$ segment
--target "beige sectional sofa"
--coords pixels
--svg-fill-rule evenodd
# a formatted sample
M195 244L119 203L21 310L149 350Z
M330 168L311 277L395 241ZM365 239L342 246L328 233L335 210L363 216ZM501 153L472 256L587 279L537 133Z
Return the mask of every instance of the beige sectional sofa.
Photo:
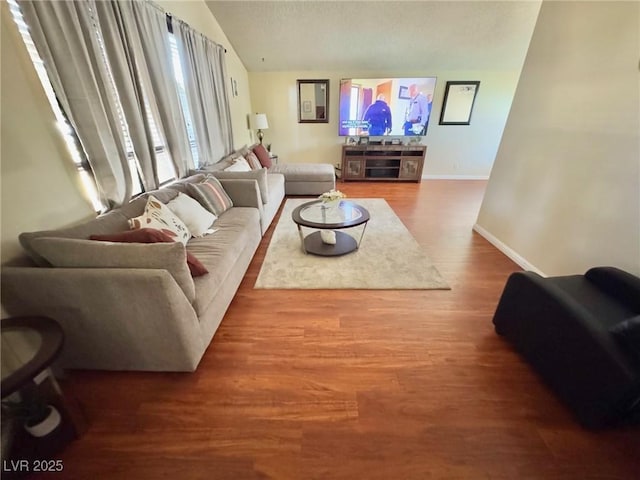
M220 179L221 183L235 205L220 216L214 224L215 233L199 238L191 238L185 247L177 242L170 244L112 244L113 251L131 258L131 267L110 268L82 267L70 268L54 267L40 254L53 249L59 258L66 250L72 259L83 249L94 253L96 262L104 261L104 243L88 240L90 235L127 231L129 219L139 216L145 207L148 198L140 197L123 207L71 228L22 234L19 239L32 260L21 266L2 266L2 304L9 315L40 315L54 318L62 325L66 338L61 360L61 367L84 369L177 371L194 371L210 342L241 282L266 229L273 219L284 197L284 180L281 175L270 175L268 179L268 197L266 203L261 197L257 181L249 179ZM186 184L203 181L205 175L200 174L150 193L164 204L186 189ZM195 255L210 273L191 279L185 262L186 250ZM168 268L143 268L158 263L154 255L163 255ZM178 267L171 269L172 256L179 257Z
M185 179L135 199L125 206L74 227L20 234L20 242L29 256L21 265L5 265L2 269L2 306L11 316L38 315L51 317L62 325L66 338L60 361L62 367L85 369L172 371L194 371L209 345L244 276L262 237L274 219L284 198L288 182L291 195L317 195L336 186L331 165L284 166L268 169L258 167L249 172L223 171L251 147L246 147ZM165 205L180 193L188 193L187 184L202 182L208 174L217 177L232 201L233 207L221 214L213 225L214 234L191 238L185 246L178 242L147 244L96 242L88 237L127 231L130 219L141 216L150 194ZM210 273L192 278L186 265L187 252L193 254Z

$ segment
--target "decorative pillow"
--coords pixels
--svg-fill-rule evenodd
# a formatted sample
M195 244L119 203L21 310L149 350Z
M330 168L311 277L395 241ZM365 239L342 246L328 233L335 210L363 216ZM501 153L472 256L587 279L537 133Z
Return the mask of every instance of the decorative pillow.
M154 243L163 243L176 242L173 238L167 234L159 230L151 228L143 228L141 229L132 230L111 234L91 235L90 240L121 243L139 243L143 244ZM192 277L196 277L204 275L208 273L206 267L191 253L187 250L186 254L187 264Z
M167 203L167 207L183 221L192 235L195 237L201 237L205 235L217 218L217 217L199 204L196 200L185 194L179 193L176 198Z
M258 158L253 152L251 149L246 155L245 157L247 161L253 170L258 170L262 168L263 168Z
M609 329L610 332L626 352L634 359L636 364L640 366L640 315L637 315L621 322L615 325Z
M267 176L268 170L262 167L257 170L252 170L248 172L218 171L210 173L218 179L252 179L257 181L262 202L264 204L268 203L269 196Z
M170 242L152 245L107 243L88 240L42 237L34 240L34 244L41 255L55 267L78 268L130 268L167 270L172 276L191 302L195 299L195 287L185 260L185 247L177 242Z
M153 196L149 196L144 213L140 216L129 220L129 225L131 229L150 228L155 228L161 230L185 245L192 236L184 222L179 218L165 205L160 202Z
M269 153L266 149L262 144L257 144L253 149L254 154L256 155L260 162L263 167L268 168L272 167L272 162Z
M218 217L227 210L233 206L233 202L217 179L210 175L204 182L197 184L187 184L187 193L196 200L209 211Z
M251 171L251 167L247 161L244 157L240 156L234 160L232 164L224 169L224 171L229 171L244 172Z

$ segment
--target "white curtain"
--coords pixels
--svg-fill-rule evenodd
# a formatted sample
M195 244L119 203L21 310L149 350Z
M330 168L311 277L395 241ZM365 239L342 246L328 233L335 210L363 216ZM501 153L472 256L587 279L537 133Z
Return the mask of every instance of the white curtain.
M132 180L127 156L137 159L137 166L145 191L158 188L158 137L169 154L178 179L195 167L187 130L188 119L181 106L180 87L175 75L166 13L149 1L114 0L110 1L44 1L18 0L37 49L43 59L56 94L87 155L103 202L111 207L122 205L131 198ZM194 126L194 130L201 164L214 163L232 150L233 145L227 89L224 49L209 40L179 20L173 19L174 34L183 65L186 95Z
M168 35L167 18L164 12L149 2L133 1L119 1L125 22L126 33L131 37L134 48L134 54L140 66L144 65L144 71L151 85L148 95L149 105L158 123L158 129L162 131L179 178L185 176L189 170L194 168L185 120L180 104L178 87L173 70L171 48Z
M103 61L91 14L96 5L94 1L88 0L84 2L58 2L18 1L30 29L30 34L46 67L56 95L70 123L77 133L94 174L101 200L111 207L121 205L131 197L131 178L126 157L125 141L118 110L113 101L113 92L109 90L108 73Z
M146 191L156 189L159 185L155 157L156 153L152 129L145 108L145 91L143 85L150 85L146 68L139 68L136 59L136 48L126 30L124 16L131 16L129 11L122 12L120 3L98 1L95 5L96 9L95 16L104 39L104 48L109 61L112 75L126 123L143 186Z
M186 92L194 128L199 157L199 167L214 163L233 150L233 139L226 78L225 49L221 46L216 44L181 21L173 18L173 30L183 64Z

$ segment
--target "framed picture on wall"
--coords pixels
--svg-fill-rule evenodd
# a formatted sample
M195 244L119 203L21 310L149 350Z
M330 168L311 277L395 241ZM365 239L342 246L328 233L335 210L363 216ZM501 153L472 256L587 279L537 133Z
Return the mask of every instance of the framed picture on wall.
M441 114L439 124L442 125L470 125L470 120L478 90L479 90L480 81L447 81Z

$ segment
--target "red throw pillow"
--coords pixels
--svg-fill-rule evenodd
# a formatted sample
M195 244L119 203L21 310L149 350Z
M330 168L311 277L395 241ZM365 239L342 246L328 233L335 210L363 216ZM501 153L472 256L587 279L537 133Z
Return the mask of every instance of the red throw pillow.
M262 144L257 144L253 149L254 154L258 157L258 159L263 167L268 168L272 167L272 162L269 153L266 149Z
M121 243L166 243L175 241L172 237L160 230L149 228L144 228L120 232L112 234L92 235L88 238L92 240L116 242ZM206 268L194 255L187 251L187 263L192 277L197 277L209 273Z

